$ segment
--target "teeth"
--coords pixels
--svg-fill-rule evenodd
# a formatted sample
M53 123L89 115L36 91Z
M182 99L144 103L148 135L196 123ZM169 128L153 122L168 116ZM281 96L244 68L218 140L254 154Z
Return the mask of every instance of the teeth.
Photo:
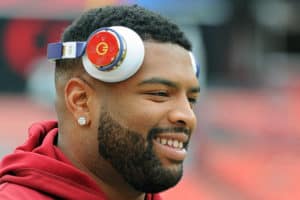
M178 149L182 149L183 147L183 142L177 141L179 140L174 140L170 139L162 138L157 137L156 140L158 142L161 144L165 145Z
M183 143L181 142L179 142L179 148L182 149L183 147Z
M173 146L174 148L178 148L179 142L176 140L173 141Z
M161 138L156 138L156 139L160 144L161 142Z

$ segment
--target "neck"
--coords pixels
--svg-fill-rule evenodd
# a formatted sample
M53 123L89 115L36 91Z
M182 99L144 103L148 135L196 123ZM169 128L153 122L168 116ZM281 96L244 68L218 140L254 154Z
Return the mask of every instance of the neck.
M74 147L78 145L74 145L70 142L71 140L63 139L59 134L57 146L72 163L76 167L87 174L87 175L91 177L106 195L110 200L145 200L145 193L138 191L131 187L115 169L105 160L100 156L85 156L87 155L91 155L90 152L85 151L83 146L92 147L88 145L81 145L80 151L74 149ZM97 150L97 154L91 154L94 155L99 155ZM90 158L93 157L93 159Z
M129 185L120 174L116 172L114 168L107 162L105 161L101 158L102 162L98 163L97 167L92 168L92 172L91 170L82 170L88 173L96 182L104 193L108 196L108 199L115 200L144 200L145 198L145 193L136 190ZM101 167L98 166L101 165Z

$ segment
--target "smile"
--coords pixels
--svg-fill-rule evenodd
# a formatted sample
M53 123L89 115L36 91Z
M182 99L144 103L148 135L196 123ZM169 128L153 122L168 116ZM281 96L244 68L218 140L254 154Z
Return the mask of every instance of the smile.
M187 144L188 140L188 136L185 134L178 133L174 134L168 133L166 134L161 134L154 139L154 147L161 158L169 160L178 161L182 161L185 159L187 152L185 147Z
M183 149L183 142L175 139L169 139L165 138L157 137L155 140L159 143L163 145L168 145L166 146L172 147L176 149Z

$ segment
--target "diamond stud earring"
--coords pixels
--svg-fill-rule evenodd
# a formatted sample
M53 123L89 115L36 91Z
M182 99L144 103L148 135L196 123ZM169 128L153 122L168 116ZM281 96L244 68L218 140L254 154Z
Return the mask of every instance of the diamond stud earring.
M77 121L80 126L83 126L87 124L87 120L86 117L82 116L78 118Z

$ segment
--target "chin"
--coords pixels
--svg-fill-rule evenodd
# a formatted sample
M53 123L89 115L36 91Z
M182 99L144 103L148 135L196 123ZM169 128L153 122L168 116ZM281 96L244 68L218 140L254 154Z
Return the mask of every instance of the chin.
M183 175L183 165L178 163L176 164L173 163L171 166L170 164L166 166L162 165L155 170L153 170L157 173L151 177L148 177L148 183L146 180L146 183L138 190L145 192L152 193L156 193L164 191L170 188L175 186L181 179Z

